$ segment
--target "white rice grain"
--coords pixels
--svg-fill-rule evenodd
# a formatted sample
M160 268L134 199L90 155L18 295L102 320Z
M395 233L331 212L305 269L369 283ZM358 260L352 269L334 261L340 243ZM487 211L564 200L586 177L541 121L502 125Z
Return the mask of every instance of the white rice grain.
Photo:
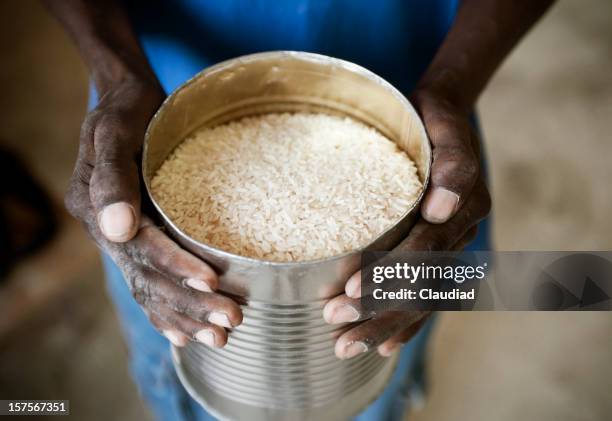
M414 162L391 141L374 129L352 119L313 113L282 113L250 117L212 128L200 129L183 141L161 166L151 183L153 196L161 207L183 232L198 241L235 254L272 261L303 261L328 257L365 246L397 221L415 202L422 189Z

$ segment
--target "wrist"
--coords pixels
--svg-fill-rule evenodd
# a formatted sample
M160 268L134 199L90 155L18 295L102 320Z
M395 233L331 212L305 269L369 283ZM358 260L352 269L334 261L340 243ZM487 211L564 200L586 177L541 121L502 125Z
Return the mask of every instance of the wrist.
M474 108L458 104L460 103L453 91L442 86L436 85L419 85L412 93L410 99L413 104L420 114L429 112L433 109L447 114L460 115L467 118Z
M164 100L166 95L158 81L130 72L125 72L119 77L104 79L102 85L96 84L96 88L98 96L98 108L102 110L113 110L122 112L131 110L148 114L150 113L149 118L159 107Z
M118 57L111 57L107 56L96 60L96 65L90 67L90 73L97 90L100 97L109 91L125 84L136 84L148 89L156 91L163 92L160 84L147 62L141 63L125 61Z
M99 96L103 96L107 92L125 83L136 83L156 89L161 90L161 86L143 53L139 49L131 48L111 48L103 40L95 39L90 42L85 42L81 45L82 53Z
M434 100L444 103L462 113L467 114L473 109L475 100L466 94L470 91L464 78L455 69L449 68L443 68L441 69L434 69L428 70L418 83L414 95L421 100Z

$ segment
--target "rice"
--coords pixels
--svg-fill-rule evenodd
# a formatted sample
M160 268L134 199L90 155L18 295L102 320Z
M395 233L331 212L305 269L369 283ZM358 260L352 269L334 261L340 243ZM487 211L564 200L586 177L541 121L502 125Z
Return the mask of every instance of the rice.
M416 201L422 189L414 163L396 144L374 129L352 119L317 113L271 114L245 118L211 128L201 128L183 141L164 162L151 182L152 194L165 213L184 233L198 241L235 254L271 261L288 262L325 258L365 246L396 222Z

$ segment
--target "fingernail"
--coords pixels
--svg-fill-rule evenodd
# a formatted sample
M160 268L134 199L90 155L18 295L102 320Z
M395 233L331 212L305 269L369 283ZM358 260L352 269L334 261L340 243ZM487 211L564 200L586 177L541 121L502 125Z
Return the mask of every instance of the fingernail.
M351 305L346 304L339 307L332 313L331 318L331 323L335 323L352 322L358 320L360 316L359 312Z
M98 218L99 227L106 238L111 241L120 242L128 241L132 237L135 226L135 213L132 206L125 202L119 202L107 206L99 213Z
M216 347L215 342L215 333L212 331L208 329L204 329L200 331L198 331L195 335L195 339L199 342L211 347Z
M232 328L232 326L227 315L225 313L217 312L213 312L209 315L208 320L209 322L217 325L229 328Z
M186 344L185 337L180 332L173 330L165 330L162 332L167 339L174 345L178 347L182 347Z
M361 271L359 271L352 275L347 282L345 289L347 296L354 298L361 298Z
M343 358L347 359L351 358L368 351L368 347L365 343L360 341L356 341L351 343L345 347Z
M185 280L186 285L196 290L198 290L204 292L212 292L211 288L207 283L202 280L193 278L189 278Z
M399 342L390 346L380 347L378 349L379 354L384 357L389 357L395 353L400 347L400 346Z
M459 197L456 193L441 187L437 187L428 195L423 207L423 213L426 220L432 223L443 223L452 217L457 207L459 201Z

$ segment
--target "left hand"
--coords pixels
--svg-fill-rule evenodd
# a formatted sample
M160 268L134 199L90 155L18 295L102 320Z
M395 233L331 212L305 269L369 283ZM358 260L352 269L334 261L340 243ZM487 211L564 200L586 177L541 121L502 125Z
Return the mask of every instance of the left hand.
M477 223L488 215L491 205L489 193L484 181L480 163L480 143L469 121L469 116L441 95L427 91L417 91L412 98L412 102L422 118L433 148L433 161L429 188L422 203L421 216L406 239L395 249L403 251L432 251L461 250L476 237ZM343 359L351 358L376 347L381 355L389 356L416 333L428 316L429 312L388 311L375 314L364 314L360 307L361 285L360 271L350 277L345 286L345 293L330 300L324 308L324 318L329 324L353 323L337 340L335 347L336 357Z

